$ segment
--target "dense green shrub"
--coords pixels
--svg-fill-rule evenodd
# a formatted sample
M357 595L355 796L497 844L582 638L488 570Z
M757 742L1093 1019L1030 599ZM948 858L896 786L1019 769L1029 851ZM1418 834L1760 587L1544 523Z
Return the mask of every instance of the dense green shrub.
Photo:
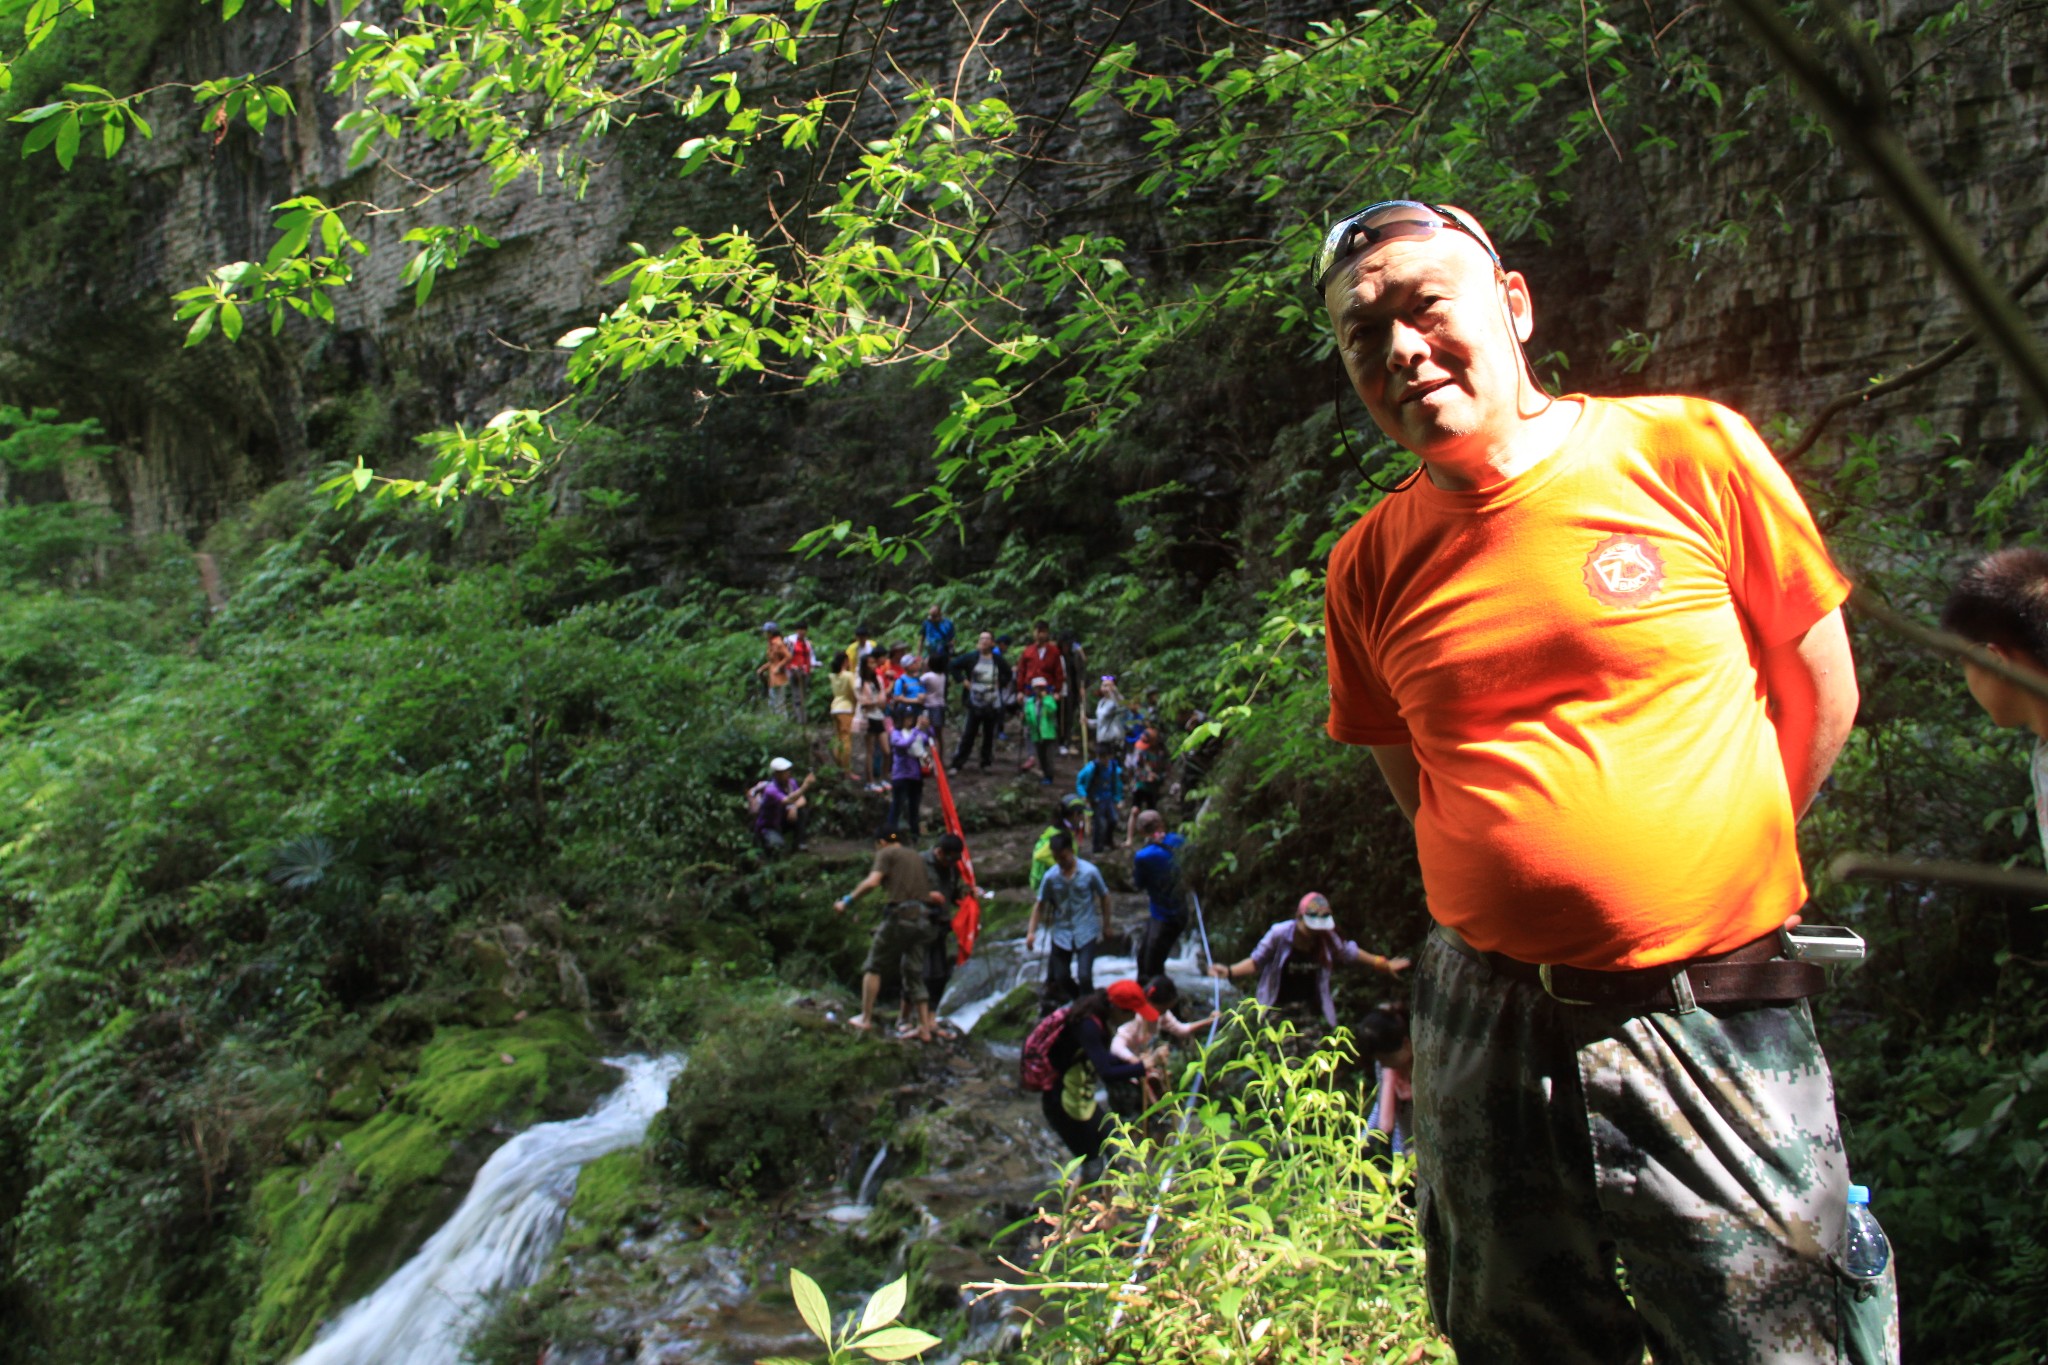
M688 1064L671 1086L669 1102L649 1138L650 1149L673 1176L683 1182L774 1195L834 1168L836 1147L866 1127L905 1076L907 1051L827 1023L809 1014L792 1011L771 997L725 1000L690 1047Z

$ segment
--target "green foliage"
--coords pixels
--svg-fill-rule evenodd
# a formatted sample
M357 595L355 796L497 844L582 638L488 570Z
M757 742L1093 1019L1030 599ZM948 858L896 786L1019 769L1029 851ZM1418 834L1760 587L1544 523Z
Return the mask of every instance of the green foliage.
M1209 1080L1181 1134L1160 1143L1123 1129L1104 1179L1082 1191L1053 1225L1025 1288L1040 1289L1056 1312L1028 1344L1033 1357L1084 1360L1254 1359L1276 1362L1452 1360L1450 1348L1431 1329L1423 1288L1421 1243L1406 1198L1411 1171L1405 1157L1387 1166L1359 1136L1366 1130L1368 1098L1341 1077L1351 1049L1340 1034L1303 1055L1285 1025L1266 1029L1227 1063L1213 1050L1202 1063ZM1190 1100L1185 1090L1164 1100L1155 1114L1169 1118ZM1156 1237L1145 1240L1152 1211L1159 1211Z
M767 1195L780 1193L832 1167L836 1144L861 1130L904 1076L905 1052L788 1008L771 995L727 998L716 1003L689 1049L689 1064L671 1085L668 1107L657 1117L647 1145L657 1161L679 1182Z
M792 1266L790 1273L791 1292L807 1328L826 1346L828 1365L845 1365L856 1360L894 1361L918 1358L941 1343L940 1339L917 1329L895 1325L904 1308L908 1291L906 1278L899 1278L877 1290L865 1305L857 1321L851 1320L835 1331L829 1304L820 1286L801 1270ZM762 1360L759 1365L807 1365L799 1358L773 1357Z

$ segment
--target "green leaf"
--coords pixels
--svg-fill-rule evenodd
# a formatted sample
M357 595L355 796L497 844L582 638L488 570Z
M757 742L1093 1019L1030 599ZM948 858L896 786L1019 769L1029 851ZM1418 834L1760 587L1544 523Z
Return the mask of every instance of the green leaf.
M105 157L110 161L118 152L126 138L126 126L116 117L109 117L102 127L102 141Z
M82 131L78 113L74 109L60 122L54 141L54 153L61 167L68 171L73 164L80 142Z
M907 1298L906 1278L900 1277L895 1281L882 1287L869 1299L864 1309L858 1331L864 1334L871 1332L895 1320L901 1313Z
M799 1311L806 1325L819 1340L829 1348L831 1344L831 1315L829 1305L823 1293L815 1282L800 1269L792 1267L790 1274L791 1289Z
M230 21L237 16L243 6L244 0L223 0L222 7L222 22Z
M188 332L184 345L188 348L202 343L211 332L218 309L218 305L207 308L201 312Z
M906 1327L891 1327L856 1340L852 1346L875 1360L888 1361L906 1360L930 1350L941 1344L940 1338L918 1330Z
M374 474L372 470L359 462L350 477L357 492L367 490L374 478Z
M243 329L243 321L239 307L231 302L221 304L220 321L223 334L231 341L238 341Z
M51 103L12 116L10 121L22 123L34 123L43 121L67 110L71 106L66 103Z

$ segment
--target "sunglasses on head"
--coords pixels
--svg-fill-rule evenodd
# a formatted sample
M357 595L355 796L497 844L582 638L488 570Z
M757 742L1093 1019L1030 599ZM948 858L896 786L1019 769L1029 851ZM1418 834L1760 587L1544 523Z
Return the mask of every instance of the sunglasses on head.
M1326 234L1312 261L1315 294L1320 297L1336 269L1355 252L1395 238L1429 239L1446 229L1462 232L1480 245L1497 267L1501 264L1497 252L1473 229L1445 207L1406 199L1377 202L1340 220ZM1400 216L1381 223L1367 223L1368 219L1395 209L1416 210L1420 216Z

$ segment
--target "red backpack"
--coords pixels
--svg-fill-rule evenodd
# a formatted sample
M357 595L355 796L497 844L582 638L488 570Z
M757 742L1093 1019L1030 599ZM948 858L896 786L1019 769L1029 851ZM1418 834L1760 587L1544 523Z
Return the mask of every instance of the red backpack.
M1051 1052L1069 1020L1070 1007L1062 1006L1040 1020L1027 1037L1020 1056L1020 1087L1027 1092L1051 1092L1060 1085L1061 1074L1051 1061Z

